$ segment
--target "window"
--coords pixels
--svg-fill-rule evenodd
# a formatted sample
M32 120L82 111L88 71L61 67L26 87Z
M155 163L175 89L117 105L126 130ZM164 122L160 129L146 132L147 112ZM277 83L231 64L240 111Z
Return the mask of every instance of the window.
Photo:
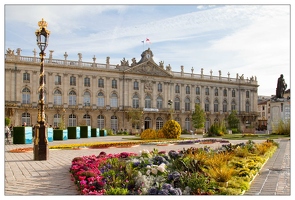
M22 103L25 104L29 104L30 102L30 91L26 86L22 91Z
M246 105L245 109L246 113L249 113L250 111L250 105L249 101L247 101L245 107Z
M76 86L76 77L75 76L71 76L70 79L70 86Z
M235 90L232 90L232 97L235 97Z
M218 96L218 90L219 89L215 88L215 96Z
M75 91L71 90L73 91L70 91L69 96L69 105L76 105L76 97L77 99Z
M100 78L98 81L98 87L103 88L104 88L104 79Z
M185 128L186 130L190 130L191 128L191 123L189 118L187 117L185 120Z
M175 120L175 121L179 123L180 126L181 122L180 117L176 117Z
M77 122L76 115L72 114L70 115L69 116L69 120L68 125L71 126L77 126Z
M190 86L186 86L186 94L190 94Z
M250 94L249 91L246 91L246 98L249 98Z
M62 94L60 90L56 89L54 92L54 105L61 105L62 103Z
M103 116L101 115L100 114L97 118L97 126L100 130L105 128L105 126L104 121L105 121Z
M217 98L214 102L214 112L218 112L219 110L219 104Z
M117 131L118 129L118 121L116 116L112 116L111 119L111 128L113 131Z
M85 77L84 80L84 87L90 87L90 78L89 77Z
M90 105L91 99L90 101L91 97L90 99L90 94L87 90L84 94L84 106L90 106Z
M226 97L227 97L227 89L224 89L223 92L223 96Z
M27 113L22 113L22 117L21 122L23 125L25 121L26 123L27 124L25 125L30 126L31 122L30 118L30 114L26 112Z
M91 126L91 119L90 115L86 114L83 116L83 118L85 121L87 126Z
M113 93L111 96L110 103L110 107L118 107L118 99L117 94Z
M235 101L232 101L231 104L231 111L236 110L236 105Z
M187 98L185 100L185 111L190 111L190 100L191 99Z
M158 83L158 92L162 92L162 84L160 83Z
M209 112L210 111L209 108L210 103L208 99L206 99L205 102L205 110L204 108L205 112Z
M59 127L61 122L61 115L59 114L54 114L53 127Z
M145 98L145 108L151 108L151 98L148 94Z
M138 81L134 81L134 90L139 90L139 85Z
M160 117L159 116L156 120L156 130L159 130L163 128L163 119Z
M209 87L205 88L205 95L209 95L209 88L207 88Z
M100 93L99 91L97 101L97 106L102 107L104 107L104 95L101 91Z
M227 112L227 101L225 99L223 102L223 112Z
M176 110L180 110L180 100L177 96L174 100L174 109Z
M30 74L26 72L24 73L23 74L23 82L29 83L30 81Z
M162 109L163 107L163 101L162 97L158 96L157 99L157 107L158 109Z
M116 80L112 80L112 87L113 89L117 89L117 81Z
M139 108L139 98L137 94L135 94L132 99L132 107L135 108Z
M175 87L175 93L180 93L180 87L181 86L177 85Z
M200 95L200 87L198 85L196 88L196 95Z
M61 76L60 75L56 75L55 78L55 85L61 85Z

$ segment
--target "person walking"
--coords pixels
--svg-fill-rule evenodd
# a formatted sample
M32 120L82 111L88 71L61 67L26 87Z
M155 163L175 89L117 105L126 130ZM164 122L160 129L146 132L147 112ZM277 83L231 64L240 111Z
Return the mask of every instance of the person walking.
M9 143L9 141L10 129L9 128L6 124L5 129L5 135L6 143Z

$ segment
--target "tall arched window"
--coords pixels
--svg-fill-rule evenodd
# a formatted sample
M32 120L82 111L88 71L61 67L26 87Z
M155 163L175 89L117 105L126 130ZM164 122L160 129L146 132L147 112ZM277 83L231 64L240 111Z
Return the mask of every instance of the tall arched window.
M174 109L176 110L180 110L180 100L177 96L174 100Z
M205 102L205 110L204 108L205 112L209 112L210 110L210 103L208 99L206 99Z
M214 112L219 112L219 103L217 99L214 101Z
M185 129L189 131L190 129L191 131L191 123L189 118L187 117L185 120Z
M190 111L191 109L190 103L190 99L188 97L186 98L185 99L185 111Z
M72 114L69 115L68 124L70 126L77 126L77 122L76 115Z
M160 117L159 116L156 120L156 130L159 130L163 128L163 119Z
M29 104L30 102L30 91L26 86L22 91L22 103L25 104Z
M54 105L61 105L62 103L62 94L60 90L56 89L54 92Z
M105 127L105 121L104 116L100 115L97 117L97 127L100 129L104 129Z
M236 104L234 100L231 102L231 111L236 110Z
M76 105L76 101L77 95L76 97L76 92L72 90L71 92L70 90L69 97L69 105Z
M137 94L135 94L132 99L132 107L135 108L139 108L139 98Z
M116 116L111 116L111 129L117 131L118 129L118 120Z
M99 91L97 101L97 106L100 107L104 107L105 103L104 102L105 97L104 99L104 95L101 91L100 93Z
M61 119L61 115L59 114L54 114L53 127L60 127Z
M114 108L118 107L118 98L116 93L113 93L111 96L110 102L110 106Z
M21 121L22 125L25 121L26 123L26 125L29 126L31 125L31 121L30 114L26 112L27 113L22 113L22 117Z
M200 99L198 98L195 99L195 104L201 105L200 104Z
M227 104L227 100L224 100L223 103L223 112L227 112L228 111Z
M247 100L245 105L245 109L246 113L249 113L250 111L250 104L248 100Z
M161 96L158 96L157 99L157 107L158 109L162 109L163 107L163 100Z
M90 115L86 114L83 116L83 118L85 121L87 126L91 126L91 119Z
M87 90L84 94L84 106L90 106L91 100L90 94Z
M152 102L151 104L151 99L150 95L147 95L145 98L145 108L151 108Z
M175 87L175 93L180 93L180 86L177 84Z

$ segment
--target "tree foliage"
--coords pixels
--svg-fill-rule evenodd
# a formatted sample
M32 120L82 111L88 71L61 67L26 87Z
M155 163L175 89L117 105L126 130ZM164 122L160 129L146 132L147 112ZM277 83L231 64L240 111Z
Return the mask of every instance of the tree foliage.
M204 128L205 124L205 119L206 121L205 114L205 113L203 109L202 110L199 104L195 104L195 110L193 114L192 115L192 120L194 128L198 129L203 128Z
M128 116L130 121L132 125L136 126L140 125L141 120L143 115L143 112L139 109L132 109L128 111Z
M237 115L237 111L235 110L233 110L227 118L227 120L229 128L238 128L239 122L240 122L238 117Z

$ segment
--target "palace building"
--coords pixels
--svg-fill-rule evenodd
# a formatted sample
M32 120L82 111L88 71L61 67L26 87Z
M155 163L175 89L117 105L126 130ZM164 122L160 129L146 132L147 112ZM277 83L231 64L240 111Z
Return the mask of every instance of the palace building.
M87 125L101 129L126 130L130 132L134 130L141 131L148 128L160 129L170 117L179 122L182 129L193 130L192 115L196 104L200 104L201 108L206 112L206 118L205 129L208 130L213 123L222 122L235 109L240 119L240 130L257 125L258 110L257 106L258 98L257 90L259 86L256 77L246 78L237 74L232 78L229 73L224 78L219 70L219 76L213 76L212 69L209 75L205 75L202 68L199 74L192 68L190 73L184 72L184 67L180 66L180 72L172 71L170 64L165 67L162 61L158 64L153 60L153 53L150 48L141 53L141 58L138 62L134 57L130 62L123 57L120 64L112 65L108 56L105 64L97 63L94 55L93 62L82 62L82 53L78 53L78 61L67 60L68 54L64 53L64 59L53 59L53 50L49 51L49 58L45 58L45 116L47 124L57 128L63 120L66 127L71 126ZM20 47L16 51L8 49L5 55L5 116L11 118L11 125L18 126L25 122L29 125L37 124L39 92L40 59L34 49L34 56L22 56ZM130 117L130 112L140 112L140 123L134 124Z

